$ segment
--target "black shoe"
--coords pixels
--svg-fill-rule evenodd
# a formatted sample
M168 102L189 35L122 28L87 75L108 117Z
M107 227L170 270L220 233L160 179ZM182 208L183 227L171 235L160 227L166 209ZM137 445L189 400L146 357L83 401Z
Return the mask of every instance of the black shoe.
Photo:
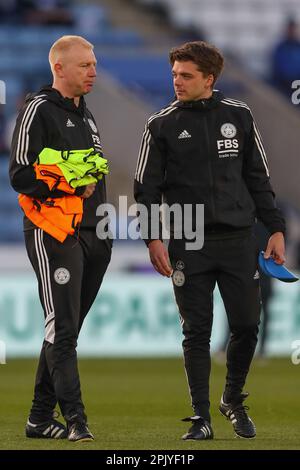
M51 419L45 422L35 424L28 419L25 429L25 433L26 437L31 438L43 438L58 439L62 439L67 438L68 433L66 427L61 423L55 419Z
M185 433L182 437L183 440L204 440L213 439L214 435L213 436L213 431L211 426L210 423L203 418L199 416L192 416L194 417L190 417L182 419L182 421L187 422L191 422L193 423L191 427L186 434Z
M238 437L247 438L254 438L256 435L256 429L254 424L248 416L246 412L250 407L243 405L243 401L248 397L249 393L242 393L238 398L234 400L230 403L225 403L222 396L219 408L221 414L231 421L235 432Z
M71 441L75 442L79 441L84 442L93 441L94 437L87 427L86 423L82 422L73 422L68 425L68 440Z

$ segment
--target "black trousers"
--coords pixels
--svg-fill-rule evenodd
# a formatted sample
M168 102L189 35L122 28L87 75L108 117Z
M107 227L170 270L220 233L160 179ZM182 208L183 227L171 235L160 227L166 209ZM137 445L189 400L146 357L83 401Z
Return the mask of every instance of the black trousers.
M68 236L62 244L41 229L37 228L25 232L25 242L28 255L37 277L40 300L44 311L45 321L45 339L41 350L35 385L33 402L30 415L30 419L34 422L44 421L50 418L57 402L66 420L74 419L87 421L81 396L80 382L77 364L77 356L76 349L78 336L85 317L93 303L97 294L111 257L111 244L109 240L101 240L97 238L95 230L82 229L78 238Z
M209 406L209 380L211 367L210 354L210 341L213 317L213 291L217 282L225 307L231 334L227 352L227 372L225 390L226 397L231 399L240 394L243 388L256 347L260 314L260 304L259 281L257 271L258 250L256 241L253 235L245 235L239 238L205 241L203 248L197 251L186 251L182 240L171 240L169 246L169 255L174 270L173 281L176 300L179 308L184 337L183 346L185 365L194 412L210 421Z

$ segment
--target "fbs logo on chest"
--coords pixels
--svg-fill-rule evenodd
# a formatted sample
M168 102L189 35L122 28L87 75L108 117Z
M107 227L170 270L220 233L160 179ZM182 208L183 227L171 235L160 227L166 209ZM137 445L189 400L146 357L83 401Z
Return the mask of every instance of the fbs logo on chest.
M220 131L224 139L217 139L217 146L219 159L220 158L237 157L239 152L239 143L237 138L233 138L237 135L237 129L233 124L229 123L224 123L221 127Z

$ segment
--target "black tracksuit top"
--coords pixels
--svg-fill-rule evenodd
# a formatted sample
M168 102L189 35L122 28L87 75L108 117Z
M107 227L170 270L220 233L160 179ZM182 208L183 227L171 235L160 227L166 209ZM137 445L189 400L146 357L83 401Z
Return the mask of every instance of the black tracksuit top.
M93 116L87 108L83 97L80 98L80 106L76 107L72 99L65 98L56 90L49 86L45 86L37 93L26 96L25 104L17 119L12 141L9 173L12 186L18 192L40 200L65 196L63 191L56 190L50 191L46 183L36 179L33 164L44 147L56 150L77 150L93 148L102 155L102 150L99 132ZM96 210L99 204L106 202L105 176L97 185L94 194L89 198L84 200L82 228L94 228L100 219L96 214ZM35 227L25 216L24 221L25 230ZM78 196L84 192L85 187L75 189Z
M285 223L280 211L276 206L274 193L270 182L268 164L261 137L249 108L245 103L224 97L220 92L214 91L211 98L192 102L184 102L176 101L150 117L146 125L141 144L135 177L134 189L136 201L150 208L151 204L160 204L163 196L166 203L192 204L204 204L204 218L206 230L216 227L220 232L250 228L258 217L271 233L285 230Z

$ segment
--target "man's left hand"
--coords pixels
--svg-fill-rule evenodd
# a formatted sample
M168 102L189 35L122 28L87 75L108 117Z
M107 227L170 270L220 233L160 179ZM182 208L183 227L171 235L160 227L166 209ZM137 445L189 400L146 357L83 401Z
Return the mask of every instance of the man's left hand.
M275 232L269 239L266 250L265 251L264 258L267 259L271 257L273 258L276 263L282 265L285 261L285 246L284 237L282 232Z

